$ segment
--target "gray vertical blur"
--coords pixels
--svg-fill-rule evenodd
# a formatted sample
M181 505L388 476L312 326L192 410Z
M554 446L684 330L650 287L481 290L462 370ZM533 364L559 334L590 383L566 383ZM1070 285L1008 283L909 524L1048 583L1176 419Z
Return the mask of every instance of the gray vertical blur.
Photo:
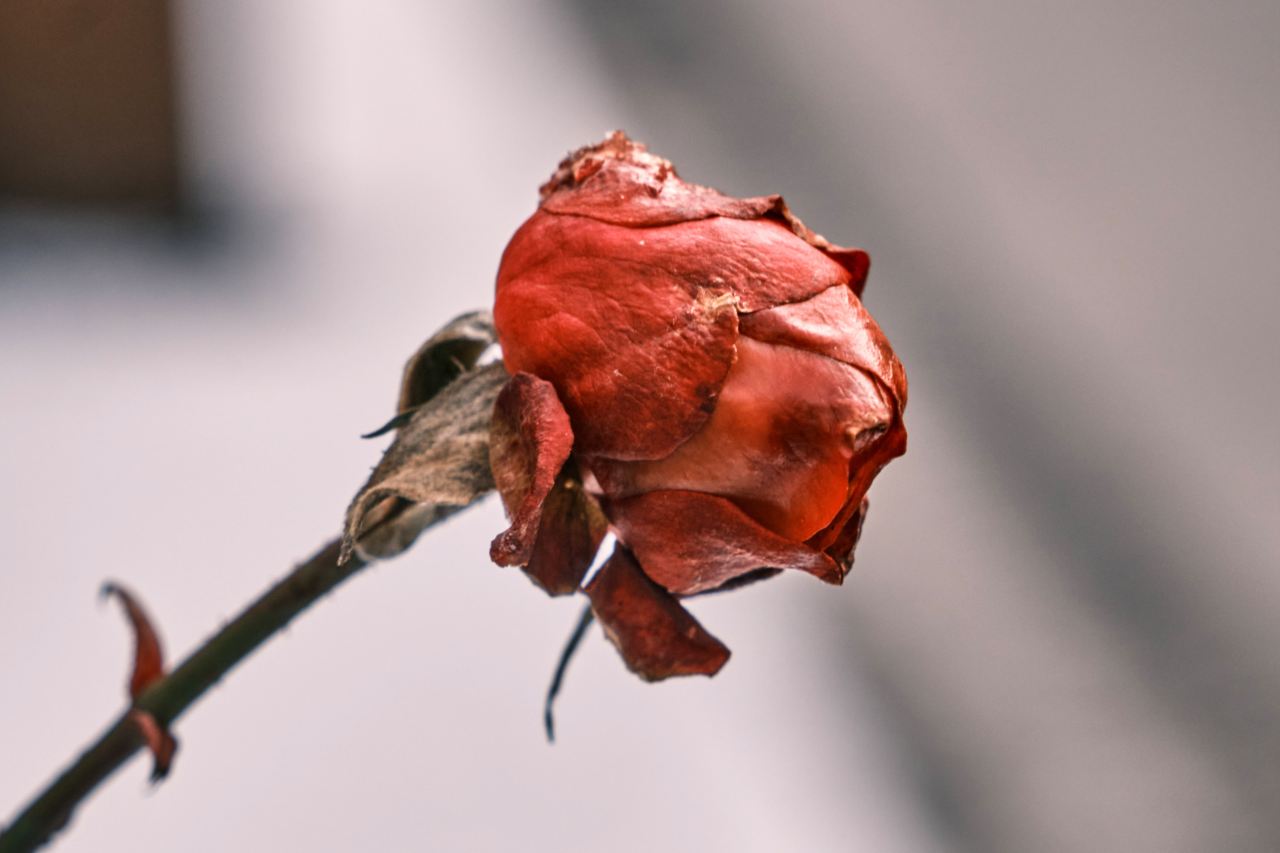
M972 851L1280 850L1280 536L1275 424L1280 420L1278 228L1280 209L1280 5L1264 2L902 3L742 2L621 4L571 1L598 41L599 55L652 137L693 178L712 174L737 193L785 192L794 209L831 239L869 247L874 263L866 300L894 341L911 377L910 450L873 491L862 577L845 601L846 648L870 662L916 759L922 794Z

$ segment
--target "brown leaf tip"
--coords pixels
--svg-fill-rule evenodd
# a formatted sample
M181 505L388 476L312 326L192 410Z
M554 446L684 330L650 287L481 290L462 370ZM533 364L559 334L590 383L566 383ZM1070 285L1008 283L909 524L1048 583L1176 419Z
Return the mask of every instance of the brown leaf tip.
M135 649L133 671L129 683L129 698L136 700L141 693L154 682L164 676L164 663L162 646L151 619L137 598L126 588L116 582L108 581L103 584L99 595L104 599L114 597L119 600L134 633Z

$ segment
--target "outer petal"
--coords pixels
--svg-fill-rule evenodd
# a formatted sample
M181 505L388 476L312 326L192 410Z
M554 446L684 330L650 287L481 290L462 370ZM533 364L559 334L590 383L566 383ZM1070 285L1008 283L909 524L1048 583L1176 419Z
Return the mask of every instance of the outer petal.
M831 583L840 583L843 576L839 565L824 553L803 543L793 542L767 530L725 498L699 492L657 491L607 503L607 510L620 538L636 555L649 577L676 595L688 595L714 589L738 577L761 568L801 569Z
M896 413L875 379L848 365L814 353L759 342L745 337L739 339L738 359L731 370L715 410L705 427L665 459L635 462L592 461L591 466L606 494L617 499L648 491L672 489L712 493L728 497L765 528L794 541L803 541L829 525L847 501L851 461L857 454L859 435L891 423Z
M864 251L836 246L806 227L778 195L740 199L724 195L711 188L683 181L669 161L648 152L644 145L634 142L617 130L599 144L583 147L566 158L549 181L541 189L543 211L580 216L629 227L652 227L715 217L750 220L768 218L781 222L798 237L845 268L850 273L850 285L860 295L868 271L869 259Z
M852 460L850 467L850 481L847 503L829 527L809 539L808 544L829 554L847 571L853 560L852 550L857 541L863 516L866 511L865 496L873 480L889 461L905 453L907 436L901 418L897 416L884 432L871 439Z
M593 562L602 540L608 529L608 522L596 499L584 490L574 462L570 460L564 467L555 486L548 495L542 507L541 518L532 553L524 571L539 586L551 595L565 595L577 592L580 583Z
M854 561L854 553L869 506L869 500L863 496L856 506L856 511L844 523L834 541L824 551L840 564L847 574Z
M538 213L523 226L508 247L499 276L495 316L507 369L532 373L553 382L572 421L580 452L622 458L661 458L686 439L708 418L733 359L737 330L736 301L728 285L707 275L688 275L659 253L650 261L644 260L646 233L583 219Z
M698 674L715 675L728 659L729 650L697 622L672 595L649 579L626 550L619 547L585 589L595 613L611 642L617 647L629 669L650 682L673 676Z
M497 396L490 436L490 460L496 486L512 523L509 529L495 538L491 546L491 558L500 565L525 565L532 557L546 498L553 488L573 446L573 435L568 418L551 384L527 373L517 373Z
M892 392L899 411L906 407L907 391L906 375L881 329L851 290L845 287L832 287L804 301L781 305L740 318L740 334L761 342L788 345L829 357L858 368L877 378Z

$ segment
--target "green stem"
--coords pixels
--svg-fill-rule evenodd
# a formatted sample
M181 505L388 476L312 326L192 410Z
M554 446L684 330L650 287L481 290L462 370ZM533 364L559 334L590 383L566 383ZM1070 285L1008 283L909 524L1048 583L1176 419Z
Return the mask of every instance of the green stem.
M357 554L340 567L337 562L340 542L333 540L292 571L215 634L171 672L140 695L134 707L151 712L159 723L168 726L239 662L311 604L367 565ZM129 708L78 758L30 802L0 834L0 853L23 853L39 848L70 822L75 807L143 745L136 727L128 718ZM452 513L445 512L436 521Z

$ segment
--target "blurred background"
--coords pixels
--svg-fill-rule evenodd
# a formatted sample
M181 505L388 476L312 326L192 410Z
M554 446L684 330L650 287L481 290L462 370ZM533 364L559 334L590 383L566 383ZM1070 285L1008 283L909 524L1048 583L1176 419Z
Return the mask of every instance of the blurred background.
M740 196L781 192L812 228L874 257L866 298L911 376L910 451L877 481L855 571L840 590L794 575L696 603L696 614L735 654L717 679L642 685L595 631L569 672L554 748L543 742L539 704L579 602L549 600L517 573L489 565L486 543L504 524L493 499L433 532L401 559L372 568L273 640L181 719L175 775L152 791L139 757L83 807L58 850L874 851L880 853L1280 850L1280 472L1276 455L1280 353L1280 6L1266 0L1078 2L561 1L506 3L11 0L0 8L0 821L5 819L121 710L131 642L117 612L94 605L100 581L115 577L142 594L176 660L330 535L383 445L357 439L392 414L402 361L446 319L489 302L498 256L560 156L618 126L674 161L685 177Z

